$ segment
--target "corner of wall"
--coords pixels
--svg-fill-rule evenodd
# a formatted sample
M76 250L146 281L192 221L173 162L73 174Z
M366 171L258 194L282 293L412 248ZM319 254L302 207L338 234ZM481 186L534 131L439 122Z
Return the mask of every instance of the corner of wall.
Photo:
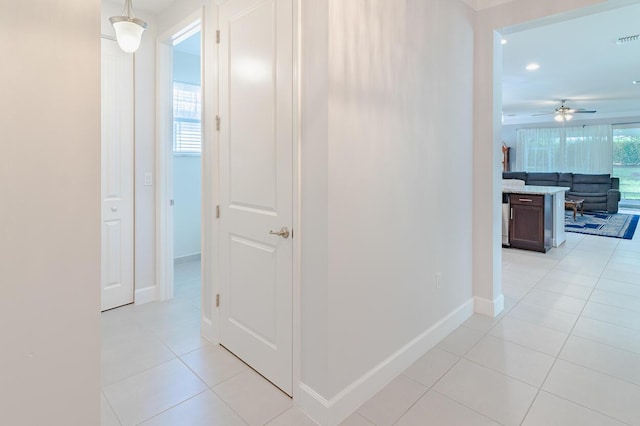
M137 305L145 304L156 300L156 286L150 286L152 287L147 287L140 289L135 289L134 303Z
M299 383L299 392L294 396L297 404L317 422L324 426L332 426L337 425L354 412L364 403L436 345L459 326L473 314L474 306L474 300L470 299L452 311L446 316L356 380L333 397L328 400L304 383Z
M474 297L474 311L479 314L486 315L494 318L502 312L504 308L504 297L501 293L498 297L493 300L489 300L484 298L478 297Z

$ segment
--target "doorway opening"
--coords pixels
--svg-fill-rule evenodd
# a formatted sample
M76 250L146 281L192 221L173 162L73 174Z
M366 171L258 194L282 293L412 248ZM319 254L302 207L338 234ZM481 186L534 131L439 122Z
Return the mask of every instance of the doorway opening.
M201 211L203 162L202 155L203 138L202 123L203 104L202 99L202 65L201 12L159 38L157 53L158 87L157 203L156 264L157 300L162 301L171 299L178 295L182 297L199 298L201 289L200 265L201 261L202 215ZM181 284L176 294L175 283ZM184 286L188 282L188 291Z
M202 155L202 121L201 29L198 23L188 28L173 40L172 53L173 60L172 69L172 143L173 232L173 257L174 269L173 273L174 295L175 299L187 299L200 307L201 281L201 255Z

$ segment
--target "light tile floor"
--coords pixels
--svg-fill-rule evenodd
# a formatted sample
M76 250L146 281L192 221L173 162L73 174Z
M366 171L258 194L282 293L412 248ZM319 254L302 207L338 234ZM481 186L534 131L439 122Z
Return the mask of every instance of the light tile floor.
M344 421L343 425L466 426L482 425L571 426L640 425L640 229L633 241L569 234L566 244L545 254L503 249L503 289L507 303L504 312L496 319L475 315ZM225 350L199 338L200 294L199 261L176 266L175 299L169 302L126 307L102 314L102 367L103 371L102 425L272 425L304 426L315 424L292 404L291 400Z

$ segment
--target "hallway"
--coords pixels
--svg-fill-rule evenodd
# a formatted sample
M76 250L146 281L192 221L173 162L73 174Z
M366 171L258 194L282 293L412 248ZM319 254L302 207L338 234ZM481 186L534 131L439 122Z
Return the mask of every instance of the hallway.
M631 241L569 233L567 243L545 254L503 248L503 288L507 307L497 319L474 315L344 422L344 426L377 425L433 426L514 425L640 425L640 282L640 230ZM291 403L290 399L228 352L199 338L199 265L189 264L177 266L176 298L168 302L126 307L102 314L103 374L102 425L279 425L302 426L315 424Z
M123 425L229 425L264 424L281 415L281 419L271 424L288 424L286 420L302 414L297 412L287 413L293 404L289 398L223 348L212 345L200 337L200 261L175 265L175 299L161 303L156 302L138 306L132 305L102 313L102 426Z

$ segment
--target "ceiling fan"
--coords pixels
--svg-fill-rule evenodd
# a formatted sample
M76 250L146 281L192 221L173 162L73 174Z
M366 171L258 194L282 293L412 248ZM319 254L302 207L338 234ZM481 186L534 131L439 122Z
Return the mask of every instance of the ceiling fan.
M534 116L549 115L555 114L554 119L559 122L563 122L571 120L573 118L573 114L582 113L595 113L598 111L592 110L588 110L581 108L576 109L565 106L566 98L561 101L561 106L555 109L554 112L543 113L537 114L533 114Z

